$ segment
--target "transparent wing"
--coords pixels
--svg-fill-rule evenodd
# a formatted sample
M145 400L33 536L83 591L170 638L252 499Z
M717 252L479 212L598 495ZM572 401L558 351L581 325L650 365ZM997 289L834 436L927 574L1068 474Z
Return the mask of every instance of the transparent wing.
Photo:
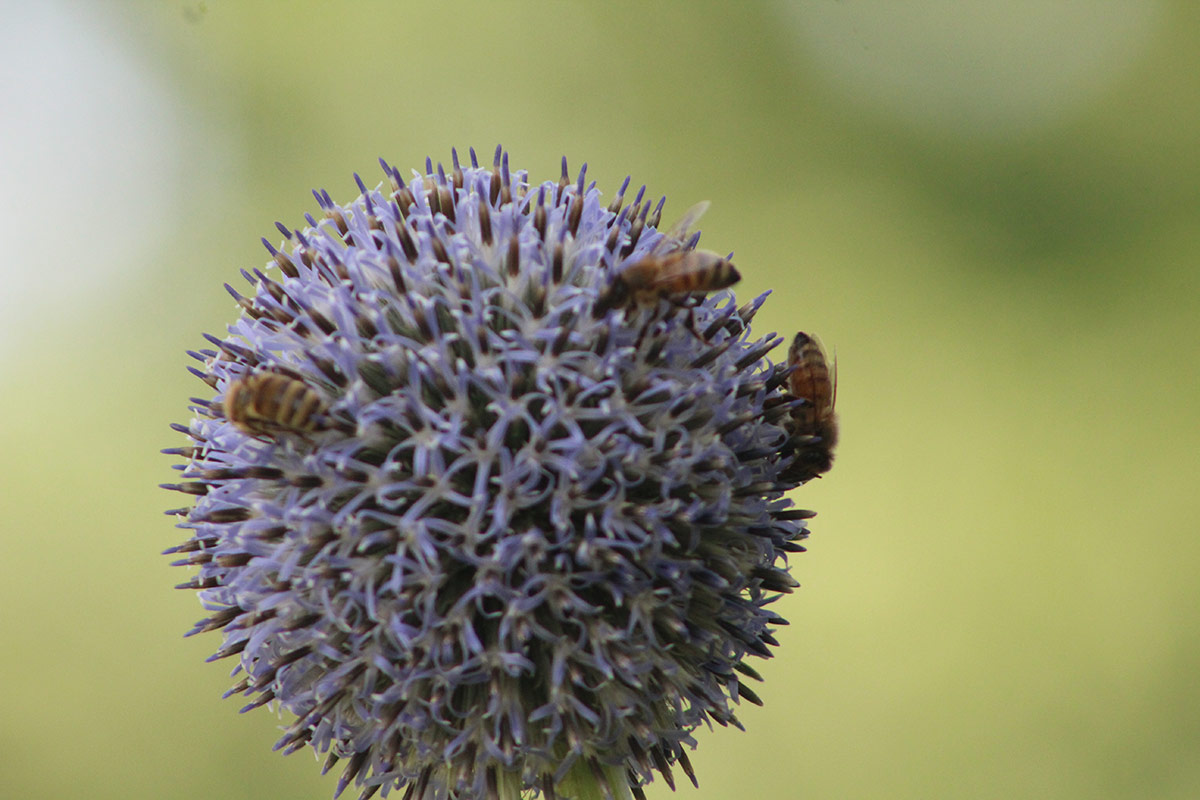
M655 245L650 253L658 255L684 249L692 235L692 229L708 209L710 205L710 201L702 201L689 208L680 218L664 231L662 236Z

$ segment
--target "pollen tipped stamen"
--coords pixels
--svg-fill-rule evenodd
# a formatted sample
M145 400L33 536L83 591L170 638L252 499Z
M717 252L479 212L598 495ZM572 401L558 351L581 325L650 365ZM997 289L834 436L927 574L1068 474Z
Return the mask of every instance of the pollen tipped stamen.
M456 148L451 148L452 166L452 176L453 186L456 191L462 189L464 185L464 174L460 164L458 154ZM472 149L472 160L474 160L474 154Z
M403 222L397 221L394 227L397 241L404 255L410 264L416 264L419 252L415 242L413 240L408 228Z
M666 197L661 197L651 214L649 214L646 219L646 224L657 229L661 221L662 211L666 201Z
M491 221L491 217L488 205L481 203L478 207L480 234L481 241L486 245L490 247L493 243L493 235Z
M520 272L520 245L519 238L514 235L509 240L507 254L505 261L507 272L510 278L514 278L518 276Z
M583 213L583 206L584 202L581 195L577 195L572 199L568 214L567 229L573 238L577 236Z
M656 769L671 790L675 791L676 787L672 771L669 763L663 751L662 746L656 746L650 749L650 754Z
M251 366L257 366L258 362L258 356L247 348L241 346L231 342L221 340L210 334L205 333L203 336L206 340L215 345L228 359L245 363Z
M546 238L546 234L548 219L546 210L544 204L544 191L540 191L537 200L537 204L534 209L533 220L533 227L537 232L540 239L544 242Z
M452 226L457 223L457 213L453 193L451 188L447 186L439 186L436 191L436 195L438 199L438 209L447 219Z
M619 255L621 259L627 258L634 250L639 241L645 226L643 219L635 219L629 231L627 243L621 249Z
M345 768L337 783L334 794L336 800L359 774L366 764L369 753L368 751L362 751L354 754Z
M208 494L210 486L206 483L200 482L184 482L173 484L167 483L159 484L160 488L192 495L201 496Z

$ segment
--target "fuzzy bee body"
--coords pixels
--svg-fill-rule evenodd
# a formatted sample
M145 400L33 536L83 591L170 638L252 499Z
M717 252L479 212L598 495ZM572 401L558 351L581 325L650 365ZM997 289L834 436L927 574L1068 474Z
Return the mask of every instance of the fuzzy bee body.
M667 231L650 253L627 264L617 274L597 305L597 313L621 306L629 309L654 308L664 299L675 305L683 305L690 299L731 286L740 280L740 273L730 261L712 252L686 249L690 229L707 208L708 203L701 203L691 209Z
M601 303L605 309L623 305L634 308L654 308L662 298L679 303L691 296L709 293L731 286L740 279L740 274L731 262L712 253L703 251L677 251L662 255L649 255L629 265L617 275Z
M831 468L839 431L835 410L836 392L836 371L831 369L825 353L818 340L802 332L796 334L789 350L788 365L793 370L788 377L788 388L791 396L806 401L793 411L786 423L795 457L785 474L788 479L804 482L821 475Z
M320 394L306 383L276 372L259 372L248 375L233 382L226 391L223 407L226 417L243 431L256 435L287 433L308 434L325 427L327 406Z

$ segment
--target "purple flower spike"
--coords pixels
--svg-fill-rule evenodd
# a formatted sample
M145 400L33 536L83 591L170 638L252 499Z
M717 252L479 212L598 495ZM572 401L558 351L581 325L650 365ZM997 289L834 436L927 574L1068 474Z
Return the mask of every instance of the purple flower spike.
M754 338L748 325L766 295L739 308L727 288L738 276L729 260L697 250L688 224L660 231L661 206L639 191L633 206L623 206L624 190L607 204L582 172L532 186L497 148L493 166L431 165L406 180L384 162L385 183L342 206L315 192L322 218L284 234L267 267L243 273L253 289L245 296L230 288L242 315L211 348L192 353L209 391L193 401L189 446L165 451L183 458L181 482L167 486L194 497L194 505L173 511L191 538L168 551L197 571L181 588L197 590L208 614L191 632L220 630L224 640L213 658L235 657L235 687L255 707L275 702L295 718L276 747L289 753L307 746L345 764L337 793L354 783L364 797L403 789L405 800L635 797L657 772L673 787L673 764L696 782L686 754L701 724L738 725L732 707L759 699L743 680L760 678L746 660L771 655L772 627L786 623L767 606L798 584L786 573L785 554L800 552L810 512L794 508L783 494L797 485L790 417L804 402L787 392L789 367L765 359L779 337Z

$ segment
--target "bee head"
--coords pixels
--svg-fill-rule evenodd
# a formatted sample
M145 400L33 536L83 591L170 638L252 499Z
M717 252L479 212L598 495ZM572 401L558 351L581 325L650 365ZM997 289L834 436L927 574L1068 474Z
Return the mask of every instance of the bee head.
M598 318L608 311L629 302L630 292L628 284L619 275L614 277L610 285L599 298L594 305L594 316Z

